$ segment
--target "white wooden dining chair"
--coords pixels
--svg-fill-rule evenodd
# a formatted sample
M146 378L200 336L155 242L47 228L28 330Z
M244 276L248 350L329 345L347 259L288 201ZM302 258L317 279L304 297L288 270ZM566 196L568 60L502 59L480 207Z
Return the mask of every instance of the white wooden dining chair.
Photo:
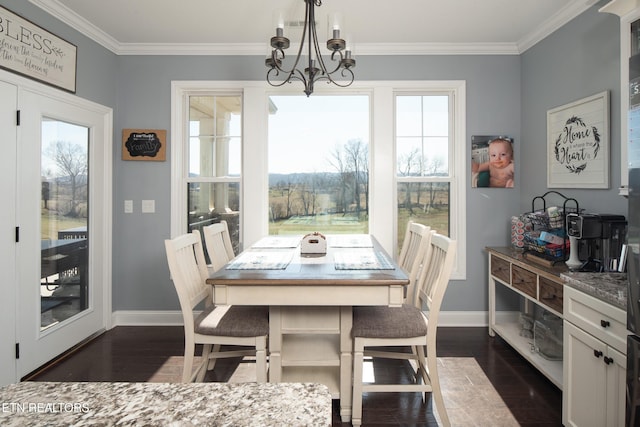
M452 272L457 243L447 237L431 231L430 244L422 259L422 265L416 282L417 290L417 305L405 304L400 307L374 306L370 307L354 307L352 334L354 341L354 377L352 415L352 424L359 427L362 422L362 400L363 392L423 392L430 392L442 424L446 426L450 424L441 392L437 369L436 336L440 307ZM410 384L395 384L363 383L363 370L364 356L396 358L407 359L417 364L414 381ZM405 353L390 350L386 353L382 351L369 352L365 349L369 347L407 347L416 348L415 352Z
M255 355L256 361L256 378L258 382L267 382L267 359L266 350L268 330L268 307L213 305L209 287L205 282L208 275L200 233L196 231L165 241L166 253L172 280L178 295L184 322L185 340L184 361L182 382L203 381L207 370L213 369L213 362L219 358ZM201 362L192 373L195 356L195 347L198 343L203 345ZM221 351L221 346L234 346L253 347L249 350L235 350ZM206 306L201 313L194 312L194 308L204 301Z
M205 244L211 263L210 265L213 271L217 271L229 262L235 256L228 228L228 224L225 220L220 222L206 226L202 229Z
M409 278L410 282L406 290L406 295L405 302L409 304L415 304L415 283L421 264L422 257L424 256L424 252L427 248L430 240L430 227L409 220L406 230L405 235L400 253L398 257L398 263L405 271L409 273ZM417 259L421 262L416 262Z

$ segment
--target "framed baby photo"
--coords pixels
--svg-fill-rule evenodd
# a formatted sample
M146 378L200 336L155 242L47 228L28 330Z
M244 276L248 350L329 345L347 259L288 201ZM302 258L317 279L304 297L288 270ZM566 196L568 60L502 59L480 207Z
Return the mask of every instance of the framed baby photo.
M497 188L513 188L515 185L515 177L514 150L513 138L502 135L474 135L471 140L471 164L472 188L492 187Z
M580 100L547 111L547 188L570 188L603 189L609 188L609 92L605 91Z

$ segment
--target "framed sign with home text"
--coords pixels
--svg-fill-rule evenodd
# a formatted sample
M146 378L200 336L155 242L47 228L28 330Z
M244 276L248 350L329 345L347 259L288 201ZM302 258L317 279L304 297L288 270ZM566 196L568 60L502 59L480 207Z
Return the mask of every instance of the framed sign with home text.
M547 111L547 188L580 188L603 189L609 188L609 160L610 156L609 127L609 92L605 91L583 99Z
M76 46L58 37L29 21L0 6L0 67L7 70L50 85L60 88L72 93L76 92L76 70L77 50Z

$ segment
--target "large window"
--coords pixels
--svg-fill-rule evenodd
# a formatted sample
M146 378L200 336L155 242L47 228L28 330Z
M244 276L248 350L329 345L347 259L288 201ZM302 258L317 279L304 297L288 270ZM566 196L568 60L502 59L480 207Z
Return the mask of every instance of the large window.
M320 87L308 99L294 85L275 89L262 82L172 82L172 236L204 224L224 219L231 223L237 251L269 234L301 234L312 231L327 233L371 233L389 253L397 254L409 218L423 223L459 241L453 278L464 279L466 257L465 156L467 152L465 121L465 83L461 81L382 81L378 82L356 82L348 88Z
M399 247L409 220L427 225L441 234L449 235L451 218L450 201L452 174L452 150L450 102L448 94L399 94L395 96L396 163L398 210L397 215Z
M292 95L288 96L270 96L272 111L269 117L269 149L268 153L269 193L269 234L303 234L315 231L334 234L347 233L369 233L369 97L361 95L329 96L317 96L309 97Z
M204 226L219 222L223 220L227 222L235 252L239 251L240 230L240 190L241 168L241 120L242 98L238 95L189 96L189 129L187 194L188 232L196 229L201 230Z

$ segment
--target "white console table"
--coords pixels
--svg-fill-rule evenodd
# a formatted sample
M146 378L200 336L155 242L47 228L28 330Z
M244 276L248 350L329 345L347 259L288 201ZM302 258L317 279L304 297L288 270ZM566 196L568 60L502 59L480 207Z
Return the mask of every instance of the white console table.
M563 362L545 359L533 350L533 338L525 338L520 335L519 312L496 310L496 286L502 286L517 294L524 299L525 312L532 313L536 305L542 307L563 319L563 282L560 275L569 271L563 262L553 266L549 266L533 262L521 252L508 247L488 247L488 286L489 332L490 336L498 335L518 352L561 390L563 383Z

